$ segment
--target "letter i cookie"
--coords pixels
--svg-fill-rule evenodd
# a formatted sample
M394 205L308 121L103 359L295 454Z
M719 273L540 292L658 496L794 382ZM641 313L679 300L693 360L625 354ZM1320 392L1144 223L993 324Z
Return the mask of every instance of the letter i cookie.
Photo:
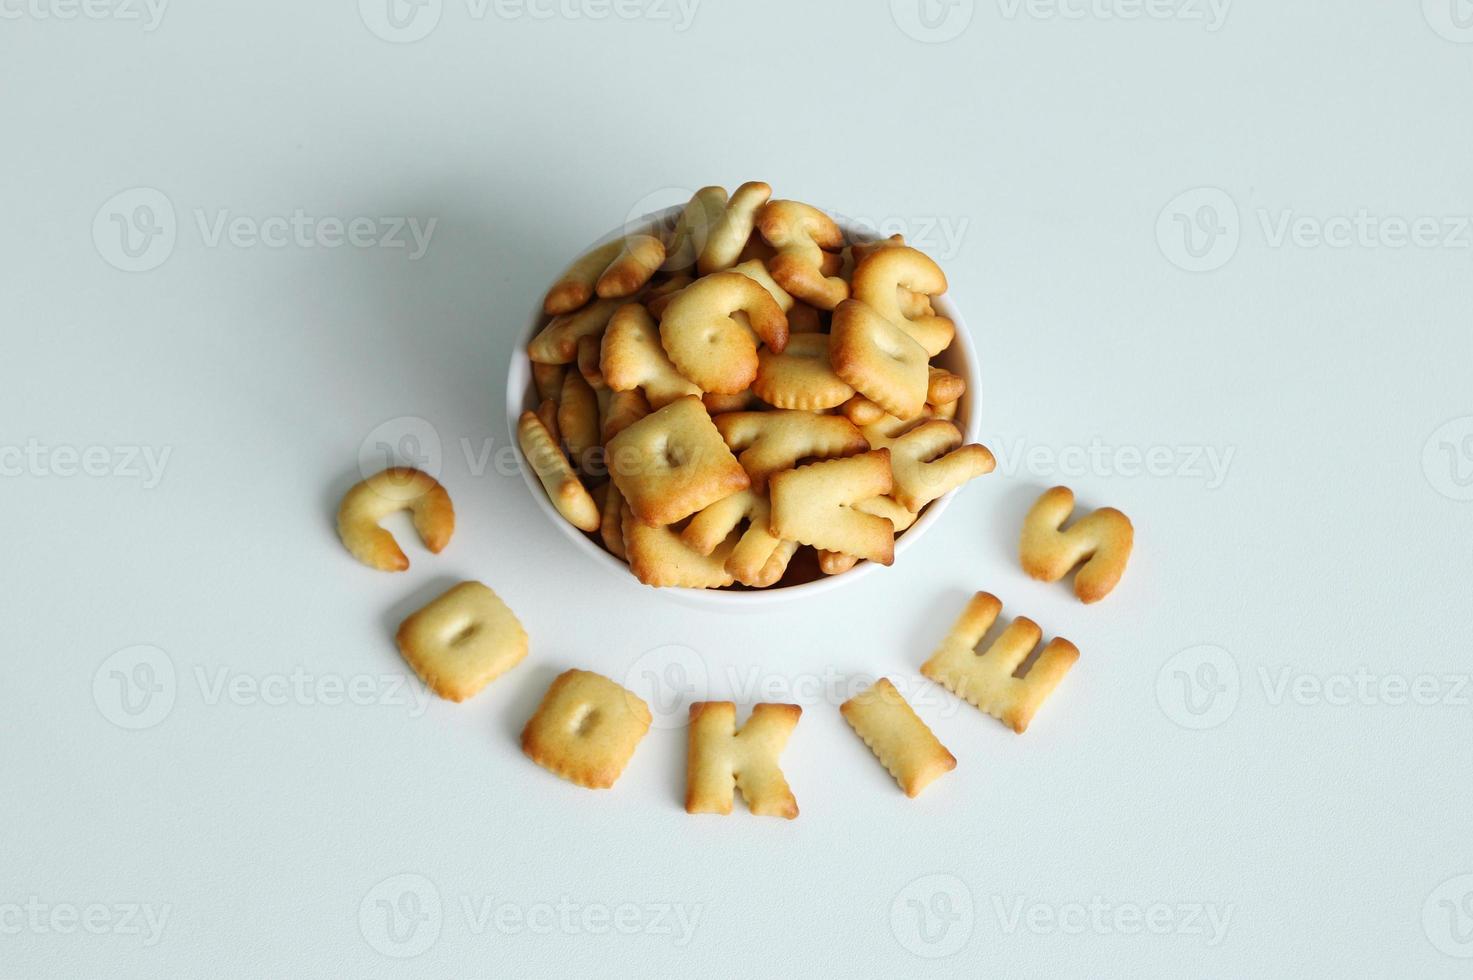
M882 678L869 688L845 702L840 709L844 718L896 780L908 797L914 798L930 783L956 767L956 759L939 741L887 678Z

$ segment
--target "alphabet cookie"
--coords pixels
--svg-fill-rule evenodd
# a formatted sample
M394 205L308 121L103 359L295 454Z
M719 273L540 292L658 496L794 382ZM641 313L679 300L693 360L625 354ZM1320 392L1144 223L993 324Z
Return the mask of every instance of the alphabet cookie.
M835 373L861 394L900 419L911 419L923 414L929 385L928 353L909 333L857 300L846 300L835 308L830 336L830 358Z
M918 514L908 509L889 496L880 496L854 504L854 509L890 520L897 534L909 528L918 518ZM839 574L852 568L860 560L856 556L833 551L821 550L817 553L820 570L826 575Z
M566 369L564 365L537 362L533 361L531 365L534 381L538 394L539 400L556 402L560 398L561 386Z
M849 284L835 274L838 262L825 255L824 250L839 250L844 244L842 231L826 214L808 205L788 200L773 200L764 205L758 215L757 224L763 237L778 253L766 262L773 278L790 294L820 309L831 310L849 296Z
M764 401L778 408L808 411L821 411L842 405L854 396L854 389L834 372L829 359L829 338L819 332L791 335L783 352L775 352L765 347L758 350L758 370L751 389Z
M927 504L959 487L975 477L992 472L995 462L992 452L980 444L962 445L963 435L952 422L939 420L931 420L922 423L892 441L889 447L894 476L896 500L910 511L918 512Z
M954 324L947 318L921 312L913 303L910 312L918 315L907 316L900 303L901 290L925 297L943 294L947 288L946 277L938 265L921 251L903 245L876 248L858 261L853 273L852 296L887 321L899 327L924 348L928 357L935 356L949 346L955 334Z
M339 536L350 554L369 567L386 571L403 571L409 567L409 561L390 532L380 526L380 522L391 513L406 509L411 512L414 525L425 545L432 553L438 553L446 547L454 531L454 511L448 494L434 478L416 469L393 467L371 476L357 484L346 493L338 510L337 523Z
M702 276L724 270L736 264L753 231L757 212L771 197L771 186L762 182L749 182L742 185L734 192L710 230L698 259L698 270Z
M593 389L580 372L569 372L563 383L557 414L558 431L572 458L586 471L589 453L601 447L601 430L597 398Z
M652 586L756 588L803 583L850 569L864 559L893 562L895 540L935 499L995 465L985 446L965 446L952 420L966 415L967 382L942 355L956 328L931 302L948 288L939 266L899 237L849 242L831 217L796 200L773 199L770 185L751 180L729 195L721 186L702 187L673 218L666 212L579 257L547 293L542 327L527 345L536 391L535 422L519 420L519 443L561 513ZM813 464L866 456L853 466L809 471Z
M651 526L670 525L733 493L749 487L751 480L726 444L698 397L686 396L628 426L607 444L610 474L637 519Z
M623 543L631 570L640 583L654 587L676 587L700 589L724 588L733 584L735 577L726 567L740 537L739 532L733 531L713 549L704 553L688 544L674 527L666 526L652 527L635 518L626 503L623 521Z
M752 586L765 579L769 563L782 546L783 540L770 532L770 505L765 494L749 489L731 495L710 505L694 516L681 536L686 544L702 554L709 555L745 521L746 526L725 564L725 571L744 584Z
M691 814L706 813L731 814L735 789L740 791L752 814L796 819L799 808L777 761L802 713L798 705L758 703L745 724L738 730L735 723L736 711L734 702L697 702L690 707L686 809Z
M788 315L798 305L795 299L774 280L761 260L749 259L732 266L729 271L739 273L757 282L766 289L783 312ZM790 323L790 334L792 328Z
M629 304L620 308L610 320L602 342L601 370L605 383L615 391L642 390L652 408L659 409L680 397L703 394L700 387L680 374L668 357L661 344L659 328L647 310L639 304Z
M713 229L721 218L728 198L724 188L717 186L707 186L695 192L680 214L665 241L667 255L664 270L673 273L694 272L700 255Z
M896 780L908 797L914 798L931 782L955 768L957 760L939 741L887 678L881 678L867 689L844 703L840 710L844 718Z
M1074 509L1074 493L1066 487L1058 486L1046 491L1031 508L1024 522L1020 545L1022 568L1033 578L1051 582L1059 580L1078 564L1083 563L1075 577L1074 588L1076 596L1085 603L1095 603L1110 593L1123 575L1133 546L1133 527L1127 516L1113 508L1101 508L1079 519L1066 531L1059 530Z
M739 273L723 272L705 276L677 294L665 309L659 326L663 347L679 373L710 393L735 394L749 387L757 374L757 344L759 339L778 352L786 346L788 335L787 318L767 290L755 281Z
M641 391L635 388L625 391L612 391L602 410L601 433L605 444L625 428L649 414L652 408Z
M863 427L877 423L888 416L887 412L874 402L862 395L856 394L842 405L841 410L846 417L857 426Z
M528 635L515 615L491 589L477 581L461 582L403 621L396 635L396 643L405 660L430 690L449 701L461 702L477 694L486 685L521 662L528 652Z
M632 235L623 240L621 249L599 277L595 285L595 294L602 298L622 298L631 296L649 281L665 260L664 244L657 238L647 235Z
M755 489L764 490L771 475L795 467L800 460L852 455L868 448L868 442L857 428L840 416L826 416L794 411L768 411L764 412L736 412L715 416L714 423L727 445L740 454L738 458L749 475Z
M584 306L593 295L595 284L609 266L623 250L623 241L614 240L597 247L575 260L550 287L544 299L543 310L547 315L558 315L572 312Z
M800 547L798 543L793 541L781 541L760 571L753 577L741 580L742 584L755 588L766 588L774 585L783 579L789 568L792 560Z
M603 485L603 498L601 504L600 532L605 548L619 559L628 561L628 554L624 543L623 524L627 509L623 497L615 483L609 481Z
M964 379L941 368L933 366L929 370L927 397L927 405L937 405L954 404L965 392L966 387Z
M836 551L888 565L894 561L894 528L891 521L857 509L856 504L891 492L893 484L888 450L877 450L842 459L817 462L775 475L770 481L772 532L777 536L831 551Z
M534 470L552 502L561 515L580 530L591 532L598 530L600 521L599 508L578 478L565 455L536 413L526 412L519 418L518 437L522 452Z
M572 313L554 317L528 345L528 355L533 362L548 364L569 364L576 360L580 341L585 337L601 337L614 312L626 302L620 299L598 299Z
M538 765L567 780L585 788L610 788L617 780L652 723L651 713L643 700L611 680L592 672L572 668L556 678L523 731L521 740L524 753Z
M985 652L979 655L976 649L1003 609L1000 601L989 593L977 592L951 631L920 672L1020 733L1025 731L1039 708L1079 658L1079 650L1067 640L1057 637L1048 643L1023 678L1013 675L1035 649L1043 634L1037 625L1024 617L1017 617Z

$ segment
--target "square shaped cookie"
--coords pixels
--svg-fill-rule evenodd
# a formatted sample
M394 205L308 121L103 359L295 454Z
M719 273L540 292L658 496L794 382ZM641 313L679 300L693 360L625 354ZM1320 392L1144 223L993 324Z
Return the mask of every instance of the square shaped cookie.
M699 397L686 396L624 428L608 443L606 457L612 478L636 519L651 527L670 525L733 493L748 488L751 479L726 444Z
M517 618L493 590L476 581L461 582L403 621L395 637L402 656L431 691L447 700L461 702L477 694L487 684L519 663L528 653L528 636Z
M586 788L610 788L618 778L653 721L646 702L613 681L589 670L570 669L556 678L522 733L522 751L540 766L561 777Z

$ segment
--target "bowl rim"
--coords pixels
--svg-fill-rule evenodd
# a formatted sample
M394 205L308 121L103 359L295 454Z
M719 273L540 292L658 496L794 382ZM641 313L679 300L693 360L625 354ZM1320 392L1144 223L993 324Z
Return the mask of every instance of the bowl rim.
M506 380L506 406L508 430L523 480L540 511L580 550L628 584L682 602L733 610L774 604L830 592L890 566L863 560L846 572L795 585L776 588L741 590L668 587L652 589L637 580L628 566L568 522L552 504L520 446L517 430L521 414L528 409L533 387L530 361L525 355L526 345L542 326L543 314L540 293L529 318L517 333ZM979 441L983 390L977 349L953 290L948 292L932 299L937 312L954 321L956 329L954 341L965 370L967 388L957 414L964 415L963 438L968 444ZM927 505L914 524L895 539L895 561L934 525L959 491L955 489ZM678 215L683 206L678 204L623 223L583 248L580 254L632 231ZM874 240L880 237L837 218L833 218L851 240Z

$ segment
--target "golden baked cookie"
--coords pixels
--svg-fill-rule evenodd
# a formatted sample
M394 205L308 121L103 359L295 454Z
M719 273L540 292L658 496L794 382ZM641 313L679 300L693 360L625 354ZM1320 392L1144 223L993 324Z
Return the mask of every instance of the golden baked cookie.
M830 358L835 373L858 392L901 420L916 418L924 411L929 383L928 353L909 334L860 301L846 300L835 308L830 336Z
M750 476L754 489L763 490L772 474L791 469L801 461L851 455L867 448L868 444L863 434L843 417L818 415L805 412L777 410L758 412L736 412L715 416L714 423L727 445L740 454L738 458Z
M733 530L726 539L709 552L704 553L690 546L676 529L670 526L651 527L635 518L626 503L623 522L623 541L631 571L640 582L648 586L704 589L721 588L732 585L736 578L726 567L741 534Z
M1080 656L1077 648L1067 640L1057 637L1049 642L1023 677L1013 676L1037 646L1042 636L1040 628L1026 617L1017 617L983 654L976 649L1003 609L1000 601L989 593L976 592L950 633L921 669L923 674L1020 733L1025 731L1038 710Z
M770 532L770 507L766 494L748 488L707 506L693 517L680 537L687 545L701 554L709 555L742 525L746 525L724 566L726 572L744 584L754 587L773 573L769 563L783 545L783 540Z
M679 373L667 355L661 343L659 329L654 319L644 307L638 304L627 304L614 314L603 337L601 367L605 383L615 391L642 390L652 408L659 409L680 397L703 394L700 387Z
M738 730L735 723L736 711L734 702L697 702L690 707L686 810L690 813L731 814L735 789L739 789L752 814L796 819L799 808L777 761L802 713L798 705L758 703L745 724Z
M774 200L766 203L758 214L757 225L763 237L777 252L766 264L776 282L795 297L819 309L832 310L849 295L849 284L836 274L841 261L837 254L827 255L824 250L835 251L843 247L843 233L824 212L803 203L787 200Z
M844 718L896 780L908 797L914 798L931 782L955 768L957 760L939 741L887 678L881 678L867 689L845 702L840 709Z
M888 520L860 510L855 505L890 492L893 488L889 452L880 449L842 459L813 463L773 476L769 481L771 500L771 532L777 536L830 551L836 551L890 565L894 557L894 525Z
M477 694L486 685L521 662L528 652L528 635L515 615L491 589L478 581L461 582L404 620L396 633L396 643L405 660L430 690L449 701L461 702Z
M892 441L889 447L895 482L894 498L911 511L918 512L926 505L978 476L992 472L995 466L994 456L986 447L979 444L962 445L963 435L952 422L940 420L923 422Z
M393 467L370 476L350 489L341 502L337 518L338 533L345 546L354 557L370 567L386 571L403 571L409 567L409 561L390 532L380 526L380 522L392 512L410 510L415 527L427 548L437 554L446 547L453 533L455 521L453 506L447 492L434 478L416 469Z
M1079 519L1066 531L1059 530L1074 510L1074 493L1066 487L1058 486L1046 491L1033 506L1025 518L1020 543L1020 555L1023 568L1033 578L1051 582L1060 580L1075 566L1083 563L1075 577L1074 588L1076 596L1085 603L1095 603L1110 593L1123 575L1133 547L1133 526L1127 516L1113 508L1101 508Z
M587 533L599 530L600 515L598 507L572 468L566 456L537 414L529 411L519 417L518 430L519 443L524 455L538 477L554 506L568 522Z
M830 363L829 338L819 332L791 335L781 354L764 347L758 350L758 370L751 389L765 402L777 408L819 412L844 404L854 396L854 389L836 374Z
M651 526L670 525L723 498L749 486L751 481L713 423L699 398L688 395L626 427L608 443L606 455L611 475L637 519Z
M644 701L608 678L589 671L570 669L556 678L522 733L522 750L532 761L555 774L585 788L607 789L615 783L652 723L652 716Z
M703 277L677 293L666 307L660 321L660 336L664 349L680 375L696 383L706 393L735 394L749 387L756 376L758 340L778 352L786 346L788 335L787 318L767 290L751 278L736 272L722 272Z

